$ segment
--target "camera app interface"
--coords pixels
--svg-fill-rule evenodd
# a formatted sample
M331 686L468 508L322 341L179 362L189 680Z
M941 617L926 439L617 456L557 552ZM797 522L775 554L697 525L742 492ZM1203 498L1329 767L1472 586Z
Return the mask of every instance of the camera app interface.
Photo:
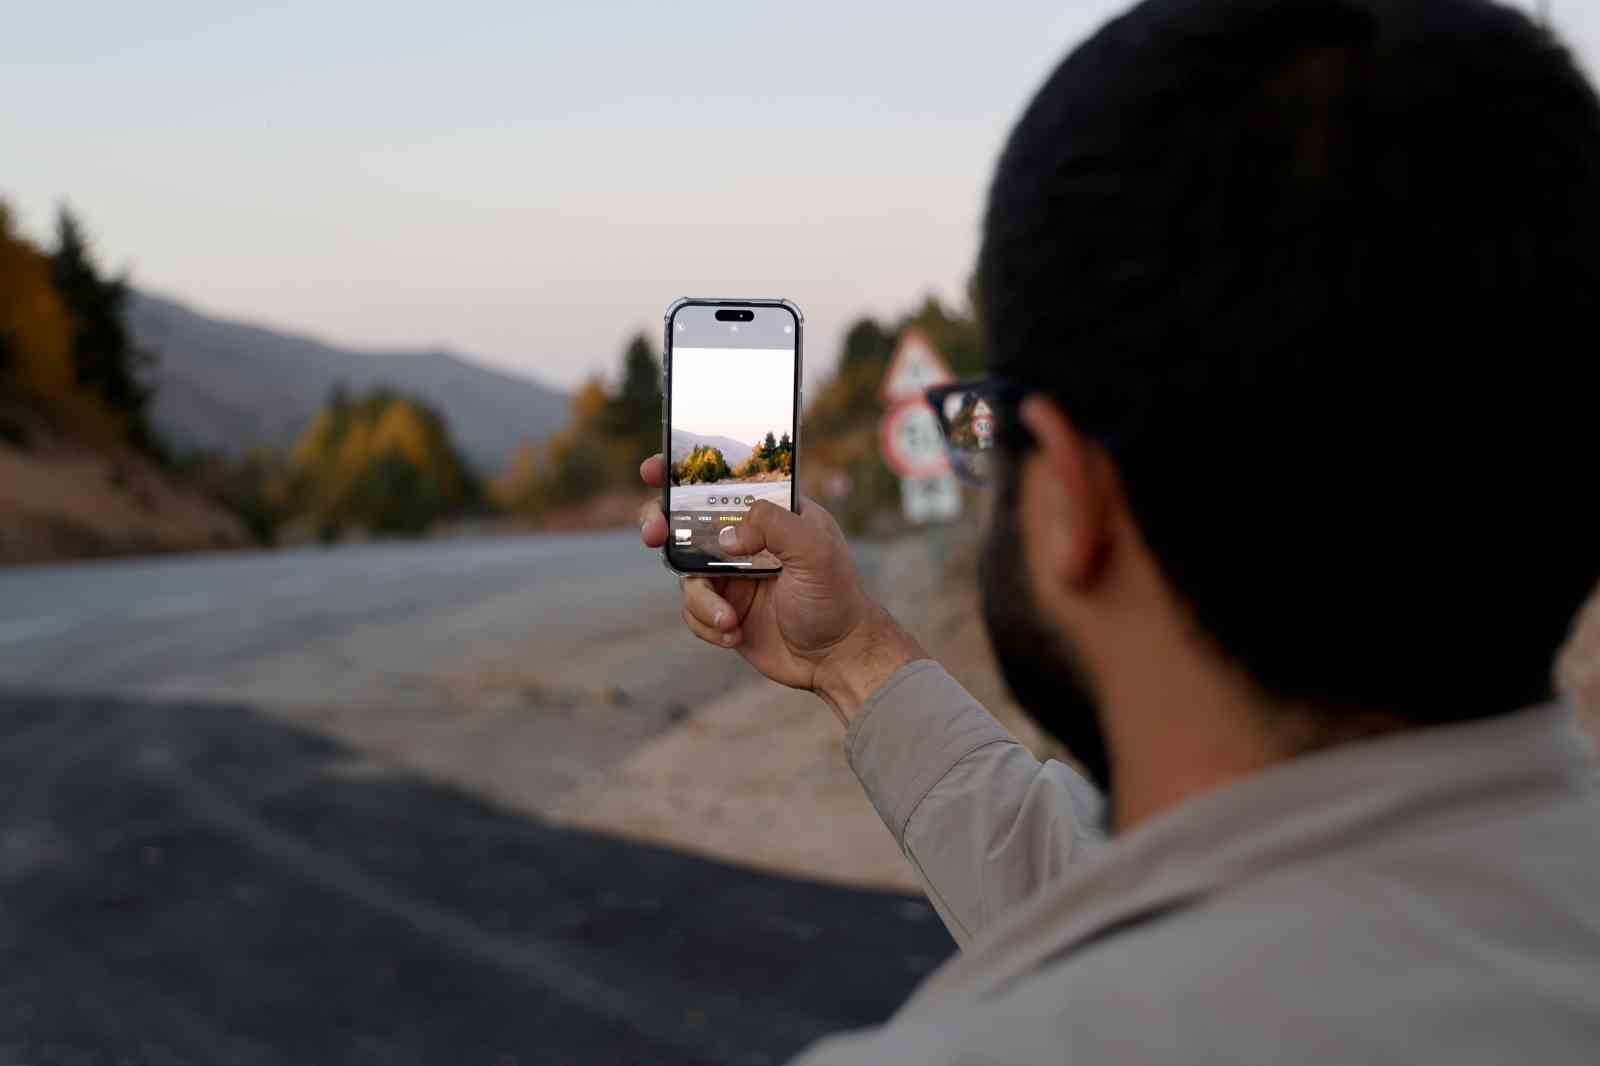
M671 357L669 550L675 566L729 571L775 569L781 564L767 552L749 558L730 556L719 547L718 533L726 525L741 522L752 505L762 499L792 510L795 424L796 322L784 308L728 309L686 306L674 318Z

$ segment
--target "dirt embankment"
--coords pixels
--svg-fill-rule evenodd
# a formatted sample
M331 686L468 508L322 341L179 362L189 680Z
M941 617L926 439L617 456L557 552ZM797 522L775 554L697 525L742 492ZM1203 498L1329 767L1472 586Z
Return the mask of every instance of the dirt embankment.
M223 549L248 545L249 536L235 517L192 490L175 483L148 460L130 451L107 454L35 433L25 450L0 442L0 564L35 562L96 556Z

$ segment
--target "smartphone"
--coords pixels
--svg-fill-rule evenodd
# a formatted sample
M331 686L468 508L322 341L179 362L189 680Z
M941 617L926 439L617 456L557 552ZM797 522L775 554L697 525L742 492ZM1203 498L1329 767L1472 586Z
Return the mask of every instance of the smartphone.
M767 551L748 558L730 556L721 549L717 536L723 527L743 521L751 506L762 499L792 510L798 509L799 427L803 315L794 303L781 299L682 298L669 305L665 315L663 406L663 454L668 464L662 505L668 521L668 538L662 552L666 567L682 575L770 577L782 571L779 562Z

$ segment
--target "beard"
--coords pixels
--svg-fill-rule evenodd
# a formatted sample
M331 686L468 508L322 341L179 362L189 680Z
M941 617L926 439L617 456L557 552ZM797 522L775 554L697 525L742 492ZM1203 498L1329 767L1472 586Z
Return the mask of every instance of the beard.
M1087 777L1107 796L1111 785L1109 757L1096 700L1077 651L1066 633L1046 620L1033 596L1020 529L1020 473L1014 462L1001 472L990 526L978 565L984 624L1005 681L1014 699L1039 727L1062 743L1081 765Z

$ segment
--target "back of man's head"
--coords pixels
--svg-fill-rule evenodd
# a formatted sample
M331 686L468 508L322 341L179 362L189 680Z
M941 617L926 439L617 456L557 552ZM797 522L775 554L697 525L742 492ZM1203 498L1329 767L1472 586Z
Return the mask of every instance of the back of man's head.
M1552 655L1600 571L1600 510L1589 501L1600 421L1600 374L1592 347L1600 296L1600 104L1568 54L1522 14L1478 0L1150 0L1103 29L1055 71L1013 133L993 184L980 267L980 299L995 371L1048 391L1081 429L1110 441L1135 519L1164 573L1209 638L1271 693L1328 707L1383 708L1422 723L1497 713L1547 698Z

